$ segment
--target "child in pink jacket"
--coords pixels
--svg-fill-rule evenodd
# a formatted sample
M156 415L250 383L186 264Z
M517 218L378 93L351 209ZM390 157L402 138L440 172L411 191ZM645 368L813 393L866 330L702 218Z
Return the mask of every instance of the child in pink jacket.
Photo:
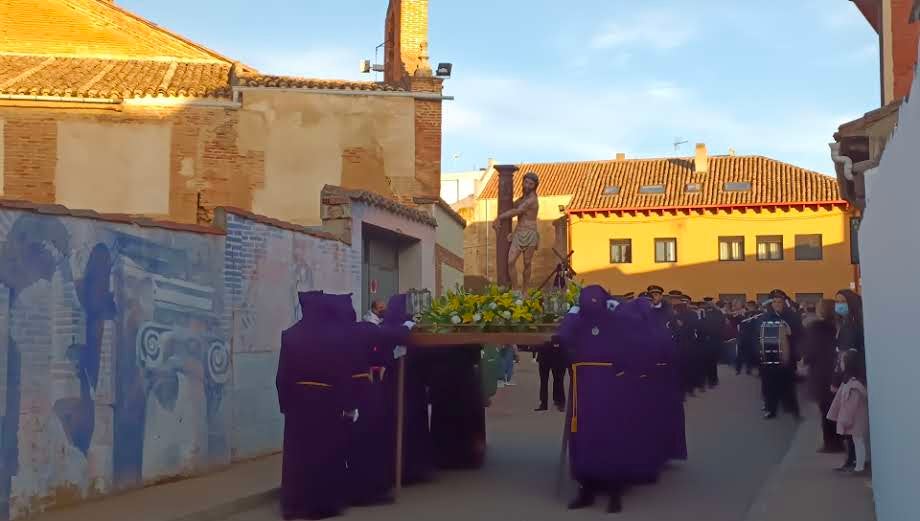
M869 429L868 398L865 380L865 373L862 353L852 349L843 354L843 383L837 391L826 418L837 423L837 434L851 436L855 452L855 466L853 470L858 473L864 473L867 451L867 440Z

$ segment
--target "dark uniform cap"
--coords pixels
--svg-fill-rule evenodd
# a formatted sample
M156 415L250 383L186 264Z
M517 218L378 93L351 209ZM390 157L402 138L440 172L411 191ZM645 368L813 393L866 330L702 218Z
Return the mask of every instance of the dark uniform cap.
M679 290L672 290L668 292L668 295L672 297L678 297L678 298L683 296L683 293Z
M710 303L708 302L712 302L715 300L711 297L706 297L702 300L705 302Z
M664 293L664 289L662 287L655 285L650 285L646 290L648 294L657 293L662 294Z
M779 298L786 299L787 295L783 291L778 289L774 289L769 294L770 298Z
M634 298L635 297L635 293L633 292L629 292L625 294L624 293L623 298L630 299Z
M692 299L689 295L683 294L682 294L680 298L684 302L690 303L692 300Z

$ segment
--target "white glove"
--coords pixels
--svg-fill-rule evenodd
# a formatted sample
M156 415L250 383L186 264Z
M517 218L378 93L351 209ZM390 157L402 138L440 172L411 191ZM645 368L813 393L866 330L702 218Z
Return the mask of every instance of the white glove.
M416 323L412 321L406 321L406 322L402 325L410 330L412 330L416 325Z
M353 423L357 422L359 417L359 410L357 409L355 409L353 415Z
M576 305L575 305L571 307L568 312L570 314L578 314L580 310L580 307Z
M620 303L617 301L613 299L606 301L607 309L611 311L615 310L619 305Z
M394 359L399 359L403 357L407 354L407 350L406 346L396 346L394 349L393 353Z

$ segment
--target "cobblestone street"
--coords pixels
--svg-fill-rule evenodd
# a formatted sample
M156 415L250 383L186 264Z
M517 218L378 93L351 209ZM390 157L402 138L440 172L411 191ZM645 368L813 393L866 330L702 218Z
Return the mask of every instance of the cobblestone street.
M528 355L522 354L515 379L518 386L499 390L488 412L489 454L487 465L479 472L442 473L436 483L405 489L397 504L383 507L350 509L344 519L385 521L407 519L448 521L477 519L485 521L506 520L595 519L604 516L605 498L600 498L594 509L568 513L565 503L574 491L574 484L567 481L562 498L555 495L563 414L558 412L532 413L536 401L538 381L536 366ZM710 521L740 521L745 519L759 492L786 453L795 431L795 424L790 417L781 417L778 421L766 422L760 418L759 382L755 377L737 376L723 367L721 387L688 402L687 420L690 461L672 465L657 485L634 488L624 497L624 513L617 518L632 520L665 521L695 519ZM273 505L235 515L225 521L265 521L279 519L277 505Z

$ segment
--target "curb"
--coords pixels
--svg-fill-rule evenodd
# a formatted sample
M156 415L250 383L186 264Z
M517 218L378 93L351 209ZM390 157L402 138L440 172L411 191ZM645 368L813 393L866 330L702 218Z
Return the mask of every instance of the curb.
M164 521L220 521L239 513L255 509L266 504L277 501L280 496L280 487L276 487L265 491L237 498L227 502L210 507L200 511L175 517Z

